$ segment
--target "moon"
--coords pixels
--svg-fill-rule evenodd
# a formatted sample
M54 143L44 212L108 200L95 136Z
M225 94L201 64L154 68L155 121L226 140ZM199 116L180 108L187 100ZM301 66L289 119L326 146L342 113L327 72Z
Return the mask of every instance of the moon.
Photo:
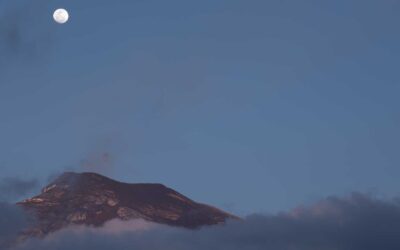
M56 22L60 24L63 24L67 22L69 18L69 14L67 10L63 9L58 9L54 11L53 17L55 21Z

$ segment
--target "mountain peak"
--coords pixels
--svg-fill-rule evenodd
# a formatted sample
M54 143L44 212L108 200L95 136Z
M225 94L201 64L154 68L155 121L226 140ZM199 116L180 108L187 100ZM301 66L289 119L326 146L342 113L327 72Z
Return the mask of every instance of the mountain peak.
M191 228L222 223L231 218L238 218L213 207L198 203L171 189L161 184L130 184L117 181L96 173L83 173L65 172L45 187L39 195L23 201L18 204L35 215L39 222L37 227L31 230L31 234L41 236L58 230L70 225L76 224L80 225L101 226L106 222L113 219L127 220L134 219L142 219L157 223Z

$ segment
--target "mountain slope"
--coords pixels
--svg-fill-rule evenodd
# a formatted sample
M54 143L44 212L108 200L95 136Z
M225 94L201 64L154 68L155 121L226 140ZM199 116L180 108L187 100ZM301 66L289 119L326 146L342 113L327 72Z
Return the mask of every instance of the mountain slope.
M63 174L43 189L41 194L30 199L17 203L36 217L38 222L36 226L29 231L29 235L42 236L73 224L99 226L110 220L115 219L127 220L140 218L148 221L175 226L191 228L222 223L228 219L236 217L213 207L195 202L175 191L160 184L132 184L122 183L94 173L75 173L69 172Z

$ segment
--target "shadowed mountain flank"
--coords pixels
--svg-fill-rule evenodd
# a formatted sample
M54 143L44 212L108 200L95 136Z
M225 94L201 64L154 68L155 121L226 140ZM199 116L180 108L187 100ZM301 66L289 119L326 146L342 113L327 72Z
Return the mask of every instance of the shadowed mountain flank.
M207 225L213 225L223 223L228 219L232 219L236 217L211 206L198 203L161 184L131 184L119 182L95 173L76 173L68 172L63 174L43 189L40 194L17 204L35 216L38 222L35 227L30 229L27 233L34 236L42 236L66 227L70 225L85 225L97 227L102 226L105 222L115 219L127 220L136 219L143 219L147 221L174 226L189 228L195 228Z

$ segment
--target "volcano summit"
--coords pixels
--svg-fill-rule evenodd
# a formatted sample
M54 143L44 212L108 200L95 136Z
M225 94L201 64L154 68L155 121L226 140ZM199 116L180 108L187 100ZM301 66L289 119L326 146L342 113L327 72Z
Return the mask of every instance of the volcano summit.
M43 236L71 225L85 225L98 227L111 220L116 219L126 220L139 219L157 223L188 228L196 228L202 226L224 223L228 219L233 219L237 217L208 205L198 203L161 184L130 184L119 182L95 173L76 173L68 172L63 174L43 189L41 194L18 203L22 207L37 219L36 226L29 230L29 235L38 236Z

